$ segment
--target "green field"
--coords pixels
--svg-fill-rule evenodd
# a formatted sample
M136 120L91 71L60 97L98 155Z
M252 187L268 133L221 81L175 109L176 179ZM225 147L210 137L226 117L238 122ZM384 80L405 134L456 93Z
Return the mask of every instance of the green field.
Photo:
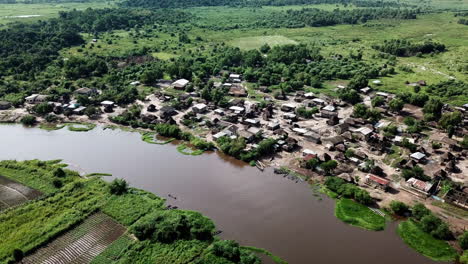
M238 47L241 49L257 49L266 44L272 47L275 46L280 45L293 44L297 44L297 42L286 37L279 35L276 35L272 36L266 36L248 37L244 37L236 39L233 40L228 43L233 46Z
M412 220L408 220L400 223L397 231L400 236L406 244L407 244L412 248L422 254L434 260L439 261L452 261L456 259L457 253L447 242L433 238L430 234L425 233L418 225L417 223Z
M25 4L21 3L15 4L0 4L0 30L4 24L15 22L31 22L48 19L48 18L57 17L60 11L70 11L74 9L81 10L88 8L103 8L115 6L108 2L86 2L84 3L62 3L56 4L52 3L32 4ZM17 17L20 16L30 16L32 15L36 17Z
M349 199L339 199L336 203L335 209L335 213L336 217L344 222L354 226L360 227L368 230L379 231L384 229L386 224L385 218L375 213L365 206L355 202Z

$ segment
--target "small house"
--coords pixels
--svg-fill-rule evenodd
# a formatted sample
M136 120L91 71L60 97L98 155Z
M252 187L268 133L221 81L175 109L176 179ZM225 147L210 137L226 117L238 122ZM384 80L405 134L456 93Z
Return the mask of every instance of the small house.
M370 87L366 87L361 89L360 88L360 92L364 94L368 94L372 89Z
M306 93L305 92L304 97L307 99L312 99L316 97L314 93L310 92Z
M379 188L385 191L387 191L390 186L390 181L381 177L375 175L369 174L365 177L365 183L376 188Z
M244 138L246 141L246 142L250 143L250 142L254 141L255 137L255 134L252 133L245 130L239 130L238 132L237 130L237 135L240 137Z
M322 106L326 104L326 101L322 99L318 98L314 98L313 100L312 98L312 102L316 105L318 105Z
M258 127L260 125L260 121L257 119L245 119L244 122L245 125L248 125Z
M224 116L225 113L224 110L220 109L216 109L214 110L215 114L222 116Z
M345 123L340 123L342 124L338 124L334 126L334 129L337 134L341 134L340 135L349 130L349 124Z
M228 136L228 134L226 132L222 131L220 132L219 132L214 135L213 134L213 138L216 142L219 138L226 136Z
M142 83L139 81L132 81L130 84L130 85L135 86L139 85Z
M245 109L244 107L235 106L231 106L230 108L229 106L229 110L233 111L233 112L241 114L244 113Z
M268 123L267 127L268 129L273 131L278 129L280 128L280 124L277 122L271 122L269 123Z
M336 108L332 105L328 105L324 107L320 110L324 111L335 112L336 110Z
M320 139L320 135L314 132L310 131L305 133L304 132L303 136L306 140L312 142L316 144L320 144L321 140Z
M292 130L299 135L303 135L308 132L308 130L303 128L293 128Z
M104 111L110 113L108 112L113 112L114 102L112 101L106 100L101 102L101 106L105 107L104 108Z
M358 135L358 136L364 139L368 139L373 132L373 130L371 128L367 127L361 127L353 131Z
M198 103L200 104L196 104L192 107L192 111L195 113L202 113L206 112L207 108L207 105L203 103Z
M180 79L172 83L172 86L176 89L180 90L184 90L189 83L189 81L185 79Z
M236 83L240 83L241 81L241 76L240 74L232 73L229 76L229 81Z
M430 192L433 186L433 184L429 182L422 181L418 179L414 178L411 178L406 181L406 182L408 186L409 187L414 190L421 193L426 194L424 195L429 195Z
M84 114L84 112L86 109L86 107L82 106L79 107L73 110L73 114L80 115Z
M82 87L84 88L80 88L74 91L75 94L78 95L87 96L91 96L97 94L97 90L95 89L88 88L86 87Z
M29 104L36 104L44 102L47 100L47 96L46 95L34 94L25 98L25 102Z
M297 120L297 115L292 113L284 113L283 116L284 119L290 120L294 121Z
M419 163L424 163L426 160L426 155L424 153L418 152L414 152L416 153L412 153L410 156L411 159Z
M172 116L176 115L177 113L174 107L168 106L163 106L160 110L160 117L164 119L165 119Z
M237 97L246 97L247 95L247 90L240 86L232 86L229 90L229 95Z
M317 152L314 151L309 149L304 149L302 152L302 156L305 157L309 155L313 155L313 156L317 157L318 153L317 155Z
M281 106L281 110L285 112L290 112L295 110L296 106L292 104L284 104Z

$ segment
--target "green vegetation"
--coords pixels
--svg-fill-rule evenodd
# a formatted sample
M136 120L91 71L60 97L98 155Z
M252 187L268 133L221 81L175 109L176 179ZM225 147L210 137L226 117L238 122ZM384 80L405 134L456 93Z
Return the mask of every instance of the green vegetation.
M91 130L95 128L96 126L95 124L87 123L79 123L75 124L71 123L69 124L67 124L67 126L70 131L79 132L86 132Z
M397 215L403 216L407 213L409 212L409 206L404 203L399 201L395 201L395 200L390 203L390 208L393 213Z
M336 204L335 209L335 213L336 217L346 223L359 227L370 230L379 231L385 229L385 218L375 213L367 207L361 204L355 202L349 199L339 199Z
M152 144L164 145L169 143L175 140L174 138L171 138L167 140L163 141L156 141L156 133L149 132L145 132L140 134L142 135L141 139L146 142Z
M182 154L186 155L190 155L195 156L203 154L204 150L194 149L196 150L191 149L190 147L185 144L181 144L177 146L177 151Z
M439 261L452 261L456 259L457 255L456 251L446 242L442 240L439 240L424 232L422 228L413 220L406 220L408 221L401 222L398 227L398 234L402 237L403 241L407 244L412 248L422 254L434 260Z
M355 201L364 205L369 205L374 201L370 195L366 190L362 189L357 186L353 184L347 183L342 179L337 177L327 177L324 184L326 188L336 194L346 198L354 199Z
M248 246L242 246L241 248L249 250L256 253L260 253L270 257L276 264L288 264L287 262L279 257L274 255L270 252L266 250L265 249Z

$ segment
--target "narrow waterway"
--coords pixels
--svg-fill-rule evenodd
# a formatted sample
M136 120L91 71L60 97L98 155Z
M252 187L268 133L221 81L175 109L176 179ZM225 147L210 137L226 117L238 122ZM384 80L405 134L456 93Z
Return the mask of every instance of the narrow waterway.
M174 144L162 145L149 144L141 141L139 134L115 130L105 130L97 128L89 132L71 132L65 129L54 131L46 131L35 128L24 128L19 125L0 125L0 159L15 159L19 160L34 159L62 159L76 169L89 173L98 172L112 173L114 177L125 178L132 186L147 190L167 199L167 204L201 212L215 221L218 229L223 231L222 238L238 240L241 244L264 248L283 258L291 264L365 264L369 263L390 264L426 264L435 263L407 247L395 233L394 222L383 232L373 232L346 225L334 217L334 201L313 192L307 184L293 181L272 173L271 169L263 172L217 153L204 154L199 156L188 156L178 153ZM169 194L177 198L170 198Z

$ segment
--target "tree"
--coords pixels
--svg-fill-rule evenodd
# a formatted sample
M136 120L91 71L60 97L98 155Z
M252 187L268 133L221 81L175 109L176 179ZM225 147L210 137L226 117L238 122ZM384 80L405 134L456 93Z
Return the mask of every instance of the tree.
M458 242L460 246L463 250L468 250L468 231L465 231L463 234L458 237Z
M394 200L390 203L390 207L393 212L394 213L401 216L408 212L409 208L405 203L398 201Z
M334 170L337 167L338 163L334 160L331 160L323 162L320 164L320 168L327 174L328 174Z
M54 170L53 173L54 177L60 178L64 178L66 175L65 171L61 168L58 168Z
M26 115L22 117L20 121L23 125L28 126L33 126L36 122L36 117L32 115Z
M439 239L444 240L448 240L452 238L453 236L452 232L450 231L449 227L446 223L442 222L442 223L438 225L436 229L431 232L431 235L436 238Z
M368 109L367 106L361 103L359 104L354 105L353 114L355 116L361 118L365 118L367 117L367 113Z
M429 101L428 101L424 104L423 111L425 115L425 119L428 121L438 120L440 117L443 106L443 103L438 99L430 98Z
M351 104L356 104L360 102L361 102L361 97L356 90L350 89L351 88L347 88L339 90L338 95L340 99Z
M371 204L373 201L372 197L370 195L367 191L356 187L354 195L354 199L358 202L362 204L367 205Z
M435 230L442 224L442 220L432 214L430 214L423 216L420 221L421 227L426 233L430 233Z
M110 183L109 187L110 191L111 194L120 195L126 193L128 189L128 183L123 179L115 179Z
M448 113L444 113L441 117L438 123L441 128L446 129L448 130L451 126L454 127L458 126L461 124L462 120L462 116L460 112L458 111L454 111L456 112Z
M348 88L356 90L358 90L367 86L368 86L368 81L367 77L361 74L357 74L359 75L355 75L350 81L348 85Z
M419 203L416 203L412 208L412 215L415 219L420 220L425 216L431 214L430 210L426 208L423 204Z
M157 80L162 78L163 76L163 71L160 69L162 68L156 67L158 68L154 68L146 70L141 74L140 78L141 82L147 85L152 85L157 82Z
M21 264L24 257L24 254L22 250L20 249L14 249L13 252L13 258L15 262L21 262Z
M85 109L84 114L90 118L92 118L96 116L99 112L99 109L97 107L93 106L89 106Z
M39 104L38 104L33 107L33 111L39 115L45 115L53 111L53 107L52 105L47 103L48 102L44 102Z
M404 103L401 99L395 98L390 101L388 107L389 105L389 109L394 112L399 112L403 109L404 105Z
M260 52L264 53L268 53L270 51L271 47L267 44L266 43L260 47Z
M385 103L385 99L384 98L380 96L377 96L375 97L371 100L371 104L373 107L377 107L383 105Z

